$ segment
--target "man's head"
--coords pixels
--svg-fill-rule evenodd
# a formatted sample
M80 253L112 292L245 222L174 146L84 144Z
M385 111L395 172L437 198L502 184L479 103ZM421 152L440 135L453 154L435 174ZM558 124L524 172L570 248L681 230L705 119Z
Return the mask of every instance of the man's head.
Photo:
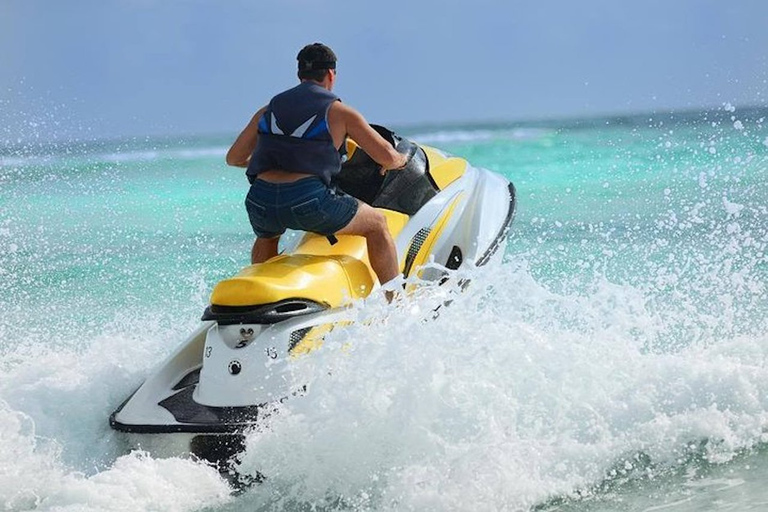
M330 48L320 43L314 43L304 47L297 55L298 67L298 76L300 80L313 80L319 82L323 82L327 75L331 74L330 70L333 70L333 78L335 78L336 60L336 56Z

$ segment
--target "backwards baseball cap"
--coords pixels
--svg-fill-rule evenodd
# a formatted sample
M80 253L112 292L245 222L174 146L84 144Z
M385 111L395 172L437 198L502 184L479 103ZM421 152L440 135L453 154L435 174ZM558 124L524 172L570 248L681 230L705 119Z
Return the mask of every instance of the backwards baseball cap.
M336 56L332 50L327 46L321 43L314 43L304 47L297 56L299 72L321 70L336 69Z

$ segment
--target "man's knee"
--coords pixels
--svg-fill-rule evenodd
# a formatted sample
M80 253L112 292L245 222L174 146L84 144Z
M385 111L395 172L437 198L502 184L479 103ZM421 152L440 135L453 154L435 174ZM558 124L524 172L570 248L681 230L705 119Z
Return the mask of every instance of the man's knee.
M379 211L373 209L373 214L371 217L371 231L376 234L382 234L388 231L388 227L385 215Z
M375 236L380 236L389 230L384 214L366 205L362 206L348 225L337 232L337 234L352 234L366 237Z

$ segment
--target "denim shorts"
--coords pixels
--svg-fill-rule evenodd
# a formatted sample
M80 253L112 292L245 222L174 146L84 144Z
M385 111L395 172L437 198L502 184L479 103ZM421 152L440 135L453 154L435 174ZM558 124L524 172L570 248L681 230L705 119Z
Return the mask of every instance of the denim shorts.
M274 238L284 233L286 229L293 229L312 232L327 236L332 235L347 225L358 211L358 201L351 196L332 190L318 177L309 177L288 183L272 183L257 179L252 184L245 201L245 205L254 233L261 238Z

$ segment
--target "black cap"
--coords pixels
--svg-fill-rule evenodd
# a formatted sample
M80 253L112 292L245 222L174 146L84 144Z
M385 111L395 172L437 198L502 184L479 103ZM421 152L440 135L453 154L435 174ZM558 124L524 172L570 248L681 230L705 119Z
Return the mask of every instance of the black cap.
M332 50L327 46L320 43L314 43L304 47L297 56L299 72L304 71L308 71L336 69L336 56Z

